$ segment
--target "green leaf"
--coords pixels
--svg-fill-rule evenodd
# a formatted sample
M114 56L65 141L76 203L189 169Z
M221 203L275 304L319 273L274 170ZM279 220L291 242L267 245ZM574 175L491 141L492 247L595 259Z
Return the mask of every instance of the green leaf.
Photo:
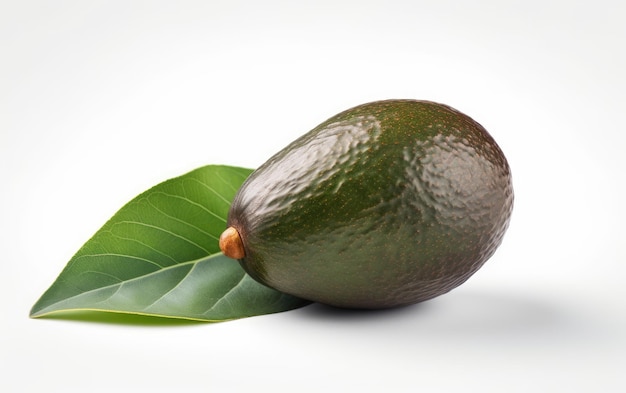
M141 194L118 211L72 258L56 280L31 309L31 317L41 317L52 313L77 310L104 311L207 321L221 321L284 311L303 306L309 302L276 291L256 282L246 274L237 261L225 257L219 250L218 239L225 226L229 206L238 188L253 170L226 166L205 166L179 177L164 182Z

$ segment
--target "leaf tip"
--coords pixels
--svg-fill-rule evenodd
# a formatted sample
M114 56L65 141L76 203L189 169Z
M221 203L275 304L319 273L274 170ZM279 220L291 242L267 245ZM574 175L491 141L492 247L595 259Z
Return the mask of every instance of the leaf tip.
M43 315L40 310L35 310L34 308L32 309L31 309L28 315L28 316L30 319L34 319L38 318Z

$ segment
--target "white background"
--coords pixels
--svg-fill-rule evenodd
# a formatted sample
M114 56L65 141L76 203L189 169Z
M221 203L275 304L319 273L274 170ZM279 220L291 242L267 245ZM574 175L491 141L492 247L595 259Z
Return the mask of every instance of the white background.
M199 391L262 391L465 392L626 392L625 186L626 12L619 1L392 1L9 1L0 1L0 242L2 253L0 265L0 392ZM292 140L335 113L361 103L386 98L417 98L444 102L472 116L489 130L506 153L513 171L516 200L511 226L499 251L471 280L447 295L419 305L383 312L350 312L314 305L295 311L223 323L152 324L144 319L125 324L102 321L29 320L29 308L54 280L76 250L123 204L153 185L208 163L256 167Z

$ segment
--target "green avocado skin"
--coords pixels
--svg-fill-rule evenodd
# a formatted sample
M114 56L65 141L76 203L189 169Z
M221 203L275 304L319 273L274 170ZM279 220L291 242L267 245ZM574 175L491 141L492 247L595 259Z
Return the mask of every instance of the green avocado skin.
M481 125L455 109L434 102L413 100L387 100L360 105L332 117L281 150L255 171L243 184L232 203L227 223L238 230L244 246L246 256L238 261L255 280L280 291L309 300L345 308L385 308L417 303L445 293L463 283L489 259L500 244L509 222L513 204L513 191L510 168L504 155L494 140Z

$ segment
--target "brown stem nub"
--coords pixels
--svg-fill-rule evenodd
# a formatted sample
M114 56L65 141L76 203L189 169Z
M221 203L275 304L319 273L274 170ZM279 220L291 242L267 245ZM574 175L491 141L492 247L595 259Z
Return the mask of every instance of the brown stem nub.
M233 227L228 227L221 235L219 241L219 246L222 252L228 257L235 259L240 259L244 257L245 253L242 241L238 231Z

